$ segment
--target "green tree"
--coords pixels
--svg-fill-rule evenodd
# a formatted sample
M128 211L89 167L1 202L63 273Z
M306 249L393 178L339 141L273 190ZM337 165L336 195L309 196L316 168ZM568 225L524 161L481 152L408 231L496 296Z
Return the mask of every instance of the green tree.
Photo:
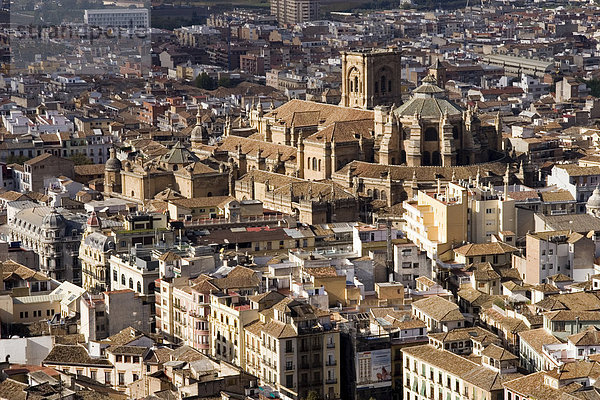
M591 93L591 95L595 97L600 97L600 79L592 79L588 80L584 80L584 82L589 89L590 87Z
M70 158L75 164L76 165L86 165L93 164L93 161L83 154L75 154L70 157Z
M315 391L309 391L305 400L321 400L321 398L317 392Z
M212 90L216 88L215 80L209 76L206 72L202 72L204 73L198 75L196 78L195 83L196 87L207 90Z
M30 159L29 158L25 156L21 156L11 155L7 157L6 163L9 164L22 164L26 161Z
M232 86L229 76L223 76L219 79L218 84L218 86L229 88Z

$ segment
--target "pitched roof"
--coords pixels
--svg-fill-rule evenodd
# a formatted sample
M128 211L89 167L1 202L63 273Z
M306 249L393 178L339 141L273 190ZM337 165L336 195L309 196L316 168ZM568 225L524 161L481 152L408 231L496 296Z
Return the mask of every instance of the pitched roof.
M474 256L501 254L510 253L518 251L518 249L505 243L501 242L491 242L489 243L479 243L475 244L473 243L464 245L458 248L454 249L454 253L460 254L467 257Z
M464 317L460 311L458 305L450 301L438 296L431 296L412 303L412 306L424 313L433 319L441 322L448 321L464 320Z
M537 328L539 329L527 330L518 333L520 339L526 343L537 353L541 355L543 350L543 345L550 344L559 344L562 342L553 335L549 333L543 328Z
M285 103L281 106L265 115L265 118L274 118L279 123L289 127L293 125L297 127L306 126L316 126L314 125L326 126L338 121L351 121L368 119L372 119L374 115L373 111L313 102L295 99Z
M107 359L90 357L85 347L78 345L55 345L53 348L43 361L44 364L69 365L86 365L99 366L112 367L112 364Z
M513 354L504 348L492 343L487 346L481 353L484 356L489 357L495 360L501 361L514 360L518 359L519 357Z

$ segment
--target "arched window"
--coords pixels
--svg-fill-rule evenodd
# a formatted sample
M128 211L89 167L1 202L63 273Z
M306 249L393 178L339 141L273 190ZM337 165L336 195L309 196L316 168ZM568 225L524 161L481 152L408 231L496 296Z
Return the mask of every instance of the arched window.
M124 285L126 284L126 281L125 276L126 275L122 274L121 279L121 284Z
M318 171L321 171L321 159L319 159L318 162Z
M355 92L359 92L358 87L359 85L358 76L355 76L354 79Z
M379 199L379 191L378 189L374 189L374 193L373 197L375 200Z
M387 200L387 196L385 190L381 190L381 200Z
M133 280L132 278L129 278L129 288L133 290L134 287Z
M317 160L318 159L314 158L312 160L312 168L313 170L317 170Z
M455 139L458 139L459 136L458 129L456 126L454 126L452 131L454 140Z
M377 82L375 82L374 86L374 90L376 94L379 93L379 83Z
M207 197L212 197L212 192L208 192L207 195Z
M432 154L431 164L435 166L441 166L441 159L440 152L438 151L434 151Z
M380 81L381 79L381 89L382 93L385 93L386 89L386 79L385 75L382 75Z
M424 153L423 151L421 165L426 166L430 165L431 163L430 153L426 151Z
M388 80L388 92L391 92L392 90L392 81L390 80Z
M140 293L142 292L142 287L141 282L138 281L137 284L137 292Z
M353 80L350 80L349 85L349 91L351 92L355 91L354 90Z
M367 195L368 197L372 197L373 195L372 190L370 189L367 190Z
M427 141L438 141L438 133L437 129L430 127L425 130L424 136L424 140Z

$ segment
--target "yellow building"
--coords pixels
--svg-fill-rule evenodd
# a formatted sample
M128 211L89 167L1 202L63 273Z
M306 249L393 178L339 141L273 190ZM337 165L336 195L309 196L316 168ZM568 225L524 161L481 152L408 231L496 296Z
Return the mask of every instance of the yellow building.
M443 188L438 184L438 191L418 191L417 200L406 201L403 203L405 211L404 216L406 221L405 228L407 237L423 250L427 252L428 258L435 259L441 254L450 249L453 245L462 243L467 240L467 224L468 194L466 189L459 185L450 182Z
M101 292L110 289L110 281L109 272L110 266L108 260L115 251L116 247L114 237L103 234L101 230L101 220L93 210L87 221L87 225L85 233L83 234L82 241L79 247L79 257L82 268L82 287L86 290L92 292Z
M258 311L258 320L244 328L247 371L253 373L260 378L262 384L272 388L295 400L304 399L311 390L317 392L320 398L337 399L340 395L340 333L332 321L332 315L328 312L290 298L280 298L280 302ZM274 297L272 292L251 297L252 307L257 308L254 304L266 297Z

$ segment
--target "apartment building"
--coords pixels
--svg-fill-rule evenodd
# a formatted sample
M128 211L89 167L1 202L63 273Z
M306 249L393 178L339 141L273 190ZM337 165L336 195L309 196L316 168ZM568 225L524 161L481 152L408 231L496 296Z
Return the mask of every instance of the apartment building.
M600 167L596 166L583 167L573 164L557 164L552 169L551 175L546 179L549 186L554 185L561 189L568 190L577 202L576 209L576 213L586 213L585 205L587 201L592 194L594 189L600 184Z
M249 296L241 295L237 292L225 290L210 295L210 350L211 354L214 358L226 361L244 368L246 364L245 343L245 336L243 332L244 327L258 319L258 312L262 306L267 306L281 299L279 294L273 292L270 296L261 297L259 301L255 301L257 307L253 308ZM254 294L259 293L256 290Z
M491 187L481 185L469 189L469 203L468 212L469 224L468 241L475 243L482 243L489 242L493 236L503 231L510 231L515 232L517 219L516 217L515 200L507 197L496 191Z
M439 296L431 296L412 303L412 315L421 320L427 325L427 332L448 332L457 328L465 327L465 319L459 309L458 305Z
M535 285L547 282L547 278L558 273L563 274L571 278L576 282L586 281L590 276L594 275L594 263L595 245L592 239L578 233L570 231L548 231L527 234L525 254L521 256L513 254L513 266L519 271L524 283Z
M550 361L544 354L544 346L551 345L558 345L563 343L560 340L543 328L537 328L539 329L525 330L518 333L519 339L519 351L520 365L526 370L531 373L550 369Z
M452 244L465 242L467 238L467 225L468 193L466 189L456 184L450 182L443 188L438 187L438 191L418 191L417 200L410 200L402 203L405 210L404 217L406 221L405 228L407 237L421 249L426 252L429 258L436 259L438 255L450 249Z
M278 391L287 399L297 400L305 398L310 391L314 391L322 398L339 399L340 391L340 334L332 320L329 312L290 298L281 298L279 302L258 312L259 319L244 328L248 371L257 375L262 383ZM273 296L273 292L252 297L253 308L257 307L259 301L266 296Z
M504 389L501 382L511 377L517 378L522 376L516 372L515 357L503 349L492 344L484 349L480 364L445 350L440 349L428 344L402 349L403 357L404 399L418 400L435 399L476 399L499 400L503 399Z
M115 28L148 28L150 25L150 14L148 9L144 8L134 8L130 9L120 8L109 8L105 9L88 9L84 11L84 21L86 25L108 28L108 27Z
M319 19L320 0L271 0L270 6L271 14L276 17L279 24L298 24Z

